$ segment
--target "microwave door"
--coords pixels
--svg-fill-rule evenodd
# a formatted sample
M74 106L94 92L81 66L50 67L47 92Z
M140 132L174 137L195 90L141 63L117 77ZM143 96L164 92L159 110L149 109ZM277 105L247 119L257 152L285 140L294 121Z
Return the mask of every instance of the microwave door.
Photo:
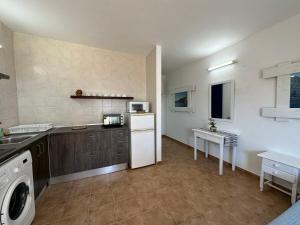
M143 110L143 104L132 104L132 107L133 111L138 112L144 111Z
M116 119L117 118L113 117L111 119L111 125L117 124L116 123Z
M113 117L112 119L112 123L110 124L114 125L118 125L121 124L120 117Z

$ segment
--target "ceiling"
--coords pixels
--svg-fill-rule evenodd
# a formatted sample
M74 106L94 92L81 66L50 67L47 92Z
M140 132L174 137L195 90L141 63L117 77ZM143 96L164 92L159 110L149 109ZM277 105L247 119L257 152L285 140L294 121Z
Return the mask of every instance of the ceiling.
M146 55L155 44L161 44L163 48L163 73L168 73L185 64L208 56L245 38L255 32L299 13L300 9L300 0L294 0L161 0L29 0L0 0L0 20L15 31L29 33L61 40L79 43L102 48Z

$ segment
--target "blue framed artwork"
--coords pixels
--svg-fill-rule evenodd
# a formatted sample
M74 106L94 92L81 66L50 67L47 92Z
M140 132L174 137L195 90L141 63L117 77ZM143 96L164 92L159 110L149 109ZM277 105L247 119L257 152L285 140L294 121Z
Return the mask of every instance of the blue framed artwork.
M170 88L169 92L172 97L172 105L170 106L170 110L176 112L190 112L190 113L194 112L192 105L192 91L193 93L196 89L196 86L194 85L187 85L187 86L172 88Z
M175 107L178 108L183 108L188 107L188 92L186 91L181 92L175 93Z

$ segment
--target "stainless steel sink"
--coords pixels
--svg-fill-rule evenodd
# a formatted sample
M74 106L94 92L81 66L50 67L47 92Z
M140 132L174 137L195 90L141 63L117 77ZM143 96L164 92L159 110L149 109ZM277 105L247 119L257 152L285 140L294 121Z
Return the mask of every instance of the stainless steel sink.
M38 134L24 134L20 135L13 135L5 137L0 138L0 145L3 144L16 144L21 143L37 135Z

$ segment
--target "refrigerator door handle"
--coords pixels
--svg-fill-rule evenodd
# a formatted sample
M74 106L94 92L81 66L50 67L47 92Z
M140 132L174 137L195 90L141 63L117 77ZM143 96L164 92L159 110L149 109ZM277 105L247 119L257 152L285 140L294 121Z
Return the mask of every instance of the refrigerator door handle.
M154 131L154 129L150 128L152 129L134 129L130 131L133 132L142 132L145 131L143 132L148 131Z

